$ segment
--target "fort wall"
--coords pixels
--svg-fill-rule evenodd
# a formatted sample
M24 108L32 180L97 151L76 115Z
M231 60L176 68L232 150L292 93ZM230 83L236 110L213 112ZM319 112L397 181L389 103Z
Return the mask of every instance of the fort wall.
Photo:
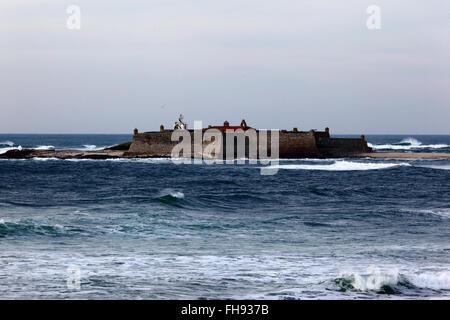
M316 143L322 154L326 157L343 157L352 156L356 154L363 153L367 153L373 150L369 147L368 147L367 143L363 137L359 138L323 138L317 139Z
M160 157L170 157L173 147L179 142L172 142L171 139L172 134L172 130L165 130L167 131L158 132L138 133L133 135L133 139L130 147L126 155L134 156L139 157L139 156Z
M291 131L281 130L279 133L279 158L311 158L342 157L351 156L360 153L370 152L371 148L368 147L364 137L358 138L331 138L328 130L322 131ZM162 127L159 132L151 132L139 133L135 132L129 151L125 153L125 156L131 157L170 157L173 149L180 141L171 141L173 130L164 130ZM194 130L188 130L191 137L191 151L190 156L194 158ZM223 146L222 144L222 154L226 156L226 134L224 130L220 130L222 133ZM271 149L270 132L269 130L267 142L268 155L271 156ZM245 156L248 157L249 153L248 139L246 139ZM237 156L237 138L234 143L235 149L234 155ZM203 142L203 149L212 142Z

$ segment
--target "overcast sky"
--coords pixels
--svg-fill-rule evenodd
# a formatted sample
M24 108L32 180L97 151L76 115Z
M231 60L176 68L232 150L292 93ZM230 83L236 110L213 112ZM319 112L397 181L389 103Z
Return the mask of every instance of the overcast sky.
M304 130L330 128L332 133L361 133L450 134L450 0L327 1L273 0L73 0L1 0L0 5L0 133L131 133L136 126L141 131L159 130L160 123L170 128L181 112L191 128L194 120L202 120L204 124L221 124L225 120L237 125L244 117L250 126L261 128L298 128ZM371 3L381 7L381 30L368 30L366 9ZM66 25L68 5L77 4L81 10L81 30L69 30Z

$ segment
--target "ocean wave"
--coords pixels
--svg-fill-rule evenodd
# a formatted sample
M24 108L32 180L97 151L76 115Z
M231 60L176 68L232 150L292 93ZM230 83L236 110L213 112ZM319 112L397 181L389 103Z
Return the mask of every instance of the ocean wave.
M357 291L374 291L383 294L397 294L409 289L429 289L438 291L441 290L450 290L450 272L448 271L429 272L419 273L401 273L397 270L393 270L388 272L383 272L376 268L368 268L367 272L359 273L346 273L342 274L333 281L338 287L340 291L354 290Z
M71 159L65 159L65 161L74 162L104 162L123 163L167 163L173 161L169 158L121 158L99 159L82 159L75 158Z
M0 145L5 145L10 147L14 146L14 142L7 140L8 141L4 141L0 142Z
M78 150L94 151L98 150L102 150L106 147L98 147L95 145L82 145L84 146L80 149Z
M50 145L41 145L43 146L38 146L33 149L37 150L54 150L55 148L54 146Z
M168 190L164 191L156 198L155 199L168 197L176 199L184 199L185 196L183 192L177 191Z
M6 147L8 148L0 148L0 154L3 154L11 150L16 149L18 148L10 147Z
M272 162L276 161L281 162L296 162L294 161L303 162L327 162L339 160L344 160L344 158L279 158L277 159L267 159L267 160Z
M32 160L39 161L60 161L61 159L53 157L44 158L42 157L35 157L33 158L32 159Z
M368 143L368 146L376 150L404 150L425 149L436 149L449 148L450 146L446 144L432 144L424 145L423 143L418 140L414 138L406 138L397 143L391 144L387 144L375 145L377 144Z
M170 158L113 158L111 159L106 159L103 161L116 162L124 162L143 163L155 163L168 162L172 162L172 159Z
M359 291L375 291L379 293L398 293L395 287L399 285L407 284L406 283L405 279L396 271L388 273L382 273L377 270L373 270L369 268L368 272L364 273L347 273L341 274L338 278L334 279L334 283L339 287L340 291L354 290Z
M47 158L47 157L36 157L29 159L0 159L0 160L11 161L19 161L17 160L26 161L34 160L38 161L57 160L62 160L70 162L111 162L116 163L114 162L121 163L151 163L155 164L162 163L170 163L172 160L169 158L122 158L100 159L93 159L85 158L87 159L74 158L62 159L54 157ZM16 149L18 148L9 148L5 152L9 150ZM0 147L0 154L2 153L1 150L2 150Z
M450 290L450 271L444 271L440 272L429 272L417 274L410 275L407 277L412 284L417 287L423 288L427 288L435 290Z
M7 152L11 150L22 150L22 146L19 146L15 147L10 147L4 148L0 148L0 154L6 153Z
M424 165L419 167L426 168L442 170L450 170L450 165Z
M391 168L399 166L410 166L410 164L405 162L399 163L380 163L356 162L348 161L342 160L344 161L335 161L330 164L318 164L320 165L312 164L313 165L307 164L279 165L267 167L269 168L273 168L293 170L313 170L336 171L356 171L369 170L384 169Z
M175 198L182 199L184 199L185 196L184 193L180 192L171 192L170 195L171 196Z
M450 218L450 208L443 208L439 209L409 209L401 210L407 212L416 213L420 214L437 216L443 218Z
M184 193L180 191L176 191L171 189L167 189L162 191L161 192L158 196L157 196L152 199L152 201L160 202L165 204L178 206L180 203L185 197Z
M0 238L8 236L20 236L33 234L36 235L44 235L57 236L65 232L65 228L62 226L57 224L53 225L41 225L30 222L11 222L0 219Z
M412 137L408 137L410 138L406 138L400 141L399 144L406 144L414 146L418 146L422 144L420 141Z

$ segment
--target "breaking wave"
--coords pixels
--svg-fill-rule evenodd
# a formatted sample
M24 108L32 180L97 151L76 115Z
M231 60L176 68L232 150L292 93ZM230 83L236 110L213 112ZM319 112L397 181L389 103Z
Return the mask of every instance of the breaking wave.
M10 236L23 236L28 235L53 236L57 236L65 233L65 228L60 225L41 225L30 222L10 222L0 219L0 238Z
M341 274L338 278L334 279L334 282L338 287L340 291L354 290L359 291L375 291L379 293L399 293L397 286L408 285L407 280L397 272L387 273L384 274L374 271L370 272L364 273L349 273Z
M113 158L111 159L106 159L103 161L116 162L122 162L141 163L157 163L168 162L172 162L172 159L170 158Z
M14 146L14 142L7 140L8 141L4 141L0 142L0 145L5 145L10 147Z
M177 199L184 199L185 196L183 192L175 191L165 191L158 197L156 198L168 198L166 197Z
M376 150L403 150L426 149L439 149L446 148L450 147L449 145L445 144L433 144L425 145L417 139L410 137L412 138L406 138L397 143L391 144L384 144L378 145L370 143L368 143L368 146Z
M45 145L41 146L39 146L33 149L38 150L54 150L55 148L54 146L50 145L47 146Z
M6 141L2 141L0 142L0 146L8 146L6 147L0 148L0 154L6 153L6 152L10 150L17 149L17 147L14 147L14 142L7 140Z
M62 160L54 157L42 158L44 157L35 157L33 158L32 159L32 160L39 161L57 161Z
M7 152L11 150L22 150L22 146L19 146L15 147L10 147L4 148L0 148L0 154L6 153Z
M433 169L444 170L450 170L450 165L423 165L425 166L420 166L420 167Z
M430 215L437 216L443 218L450 218L450 208L443 208L439 209L406 209L401 211L421 214L426 215Z
M165 204L178 206L180 201L184 200L185 196L183 192L171 190L172 189L169 189L162 191L158 196L152 199L153 201L160 202Z
M408 276L408 278L412 284L418 287L423 288L427 288L435 290L450 290L450 271L444 271L436 273L429 272Z
M402 140L401 140L399 144L408 144L413 146L417 146L421 145L421 142L418 140L414 138L410 137L411 138L406 138Z
M399 271L395 270L391 272L380 272L376 270L367 270L370 272L362 273L348 273L342 274L337 278L334 281L340 291L354 290L355 291L374 291L383 294L398 294L409 289L429 289L437 291L444 290L450 290L450 271L416 273L400 273Z
M281 165L271 166L270 168L286 169L291 170L314 170L337 171L355 171L368 170L385 169L400 166L410 166L410 163L372 163L356 162L341 160L343 161L336 161L330 164L301 164L285 165Z
M93 151L98 150L102 150L105 148L103 147L98 147L95 145L83 145L83 148L79 149L82 150Z
M17 148L9 147L7 148L0 148L0 154L6 153L7 151L12 150Z
M70 159L65 159L65 161L74 162L104 162L125 163L166 163L171 162L173 161L169 158L122 158L100 159L90 159L88 158L84 159L72 158L68 158Z

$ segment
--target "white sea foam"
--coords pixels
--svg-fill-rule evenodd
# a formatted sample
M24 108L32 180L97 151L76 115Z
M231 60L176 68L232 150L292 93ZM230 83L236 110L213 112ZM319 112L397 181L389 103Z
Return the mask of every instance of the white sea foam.
M10 147L14 146L14 142L7 140L8 141L4 141L0 142L0 145L6 145Z
M336 161L330 164L318 164L320 165L312 164L303 164L283 165L279 165L268 167L273 168L293 170L314 170L337 171L353 171L368 170L385 169L394 167L399 166L410 166L410 164L405 162L399 163L384 163L380 162L376 163L356 162L341 160L343 161Z
M154 163L169 162L173 161L169 158L113 158L109 159L105 159L104 161L117 162L129 162L148 163Z
M8 145L9 147L4 148L0 148L0 154L5 153L10 150L22 150L22 146L17 146L15 147L13 142L9 141L3 141L5 142L0 142L0 145ZM34 148L32 149L39 150L50 150L55 149L55 147L51 145L41 145Z
M419 140L415 139L416 138L408 137L410 138L406 138L400 141L400 144L409 144L413 146L418 146L422 144Z
M439 149L446 148L450 147L449 145L445 144L433 144L425 145L417 139L410 137L412 138L406 138L397 143L393 144L384 144L378 145L370 143L368 143L368 146L376 150L403 150L426 149Z
M171 192L170 194L171 196L176 198L183 199L185 197L184 193L180 192Z
M78 162L93 161L102 161L104 160L96 159L80 159L75 158L71 159L65 159L65 161L74 162Z
M396 150L404 150L425 149L438 149L447 148L450 146L446 144L442 144L422 145L418 146L406 145L394 145L390 144L378 145L374 145L368 142L368 146L376 150L385 150L389 149Z
M184 199L185 196L183 192L174 190L169 188L170 189L166 189L162 190L158 196L158 198L163 198L161 197L170 196L179 199Z
M372 290L376 291L380 290L384 286L395 286L399 281L399 273L396 269L389 272L380 272L377 267L372 269L368 268L367 272L359 273L342 274L338 277L342 279L347 279L351 281L351 284L354 289L362 291L367 291Z
M406 209L401 211L403 211L422 214L438 216L444 218L450 218L450 208L440 208L438 209Z
M436 209L432 210L428 210L428 212L434 215L439 216L445 218L450 218L450 209Z
M122 158L100 159L80 159L75 158L71 159L66 159L66 161L73 162L104 162L123 163L166 163L171 162L171 158Z
M450 170L450 165L423 165L425 166L420 166L420 167L433 169L444 170Z
M409 275L407 278L411 283L417 287L434 289L435 290L450 290L450 271L443 271L441 272L429 272Z
M387 286L394 287L406 282L411 284L418 288L438 290L450 290L450 271L422 272L400 272L397 268L389 271L381 271L376 267L372 269L369 268L366 272L343 273L338 277L341 279L345 279L349 280L353 288L360 291L378 291L384 287L382 286Z
M17 150L21 151L23 149L22 146L19 146L15 147L10 147L4 148L0 148L0 154L6 153L7 152L11 150Z
M283 158L279 159L268 159L271 161L288 162L292 162L296 161L301 162L327 162L339 160L343 160L343 158L296 158L298 159L293 158L285 159L286 158ZM371 158L366 158L369 159Z
M31 159L34 159L32 160L39 161L53 161L58 160L56 161L62 160L54 157L45 158L41 157L35 157Z
M6 148L0 148L0 154L6 153L6 152L10 150L17 149L17 148L12 147L8 147Z
M81 150L94 151L98 150L102 150L105 148L103 147L98 147L95 145L83 145L83 148L79 149Z
M38 150L54 150L55 148L54 146L50 145L42 145L44 146L39 146L33 149Z

